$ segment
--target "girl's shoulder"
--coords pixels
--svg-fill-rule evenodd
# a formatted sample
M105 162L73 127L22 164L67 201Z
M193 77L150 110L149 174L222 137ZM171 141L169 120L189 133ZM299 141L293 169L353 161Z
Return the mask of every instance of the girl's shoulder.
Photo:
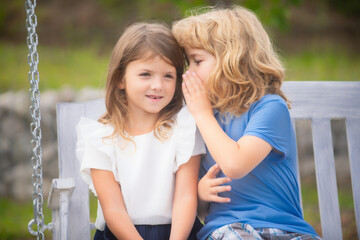
M82 137L91 142L94 141L98 142L100 140L107 137L112 135L114 131L113 125L109 124L104 124L97 121L96 120L85 117L81 117L77 126L77 133L78 137Z
M108 132L109 131L113 131L114 129L112 125L110 124L105 124L101 123L96 120L89 118L85 117L81 117L77 126L79 128L86 128L93 131L104 131Z
M176 120L178 121L182 121L182 120L186 121L190 121L194 120L186 105L184 105L176 115Z
M194 134L196 130L196 125L195 121L193 117L189 111L186 105L184 105L180 111L179 111L175 117L175 121L172 127L172 128L175 138L177 138L177 141L185 140L184 138L194 135Z
M179 134L183 135L182 132L188 130L192 132L196 130L196 124L194 119L192 115L189 111L186 105L184 105L180 111L177 114L175 118L175 124L174 122L173 128L174 132L181 133Z

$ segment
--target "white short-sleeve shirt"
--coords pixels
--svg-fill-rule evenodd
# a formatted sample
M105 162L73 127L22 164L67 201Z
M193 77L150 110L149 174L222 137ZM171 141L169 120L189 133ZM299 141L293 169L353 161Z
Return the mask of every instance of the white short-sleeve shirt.
M81 163L80 172L82 177L92 191L97 195L92 183L90 168L112 171L116 180L121 186L122 193L129 216L134 224L147 224L151 225L171 223L171 218L174 189L175 174L179 166L187 162L192 156L206 153L205 146L202 138L196 127L195 122L193 118L186 107L183 107L177 115L176 120L168 139L163 142L156 138L153 132L132 137L133 142L122 139L119 137L115 140L103 138L112 135L114 128L110 125L105 125L91 119L82 117L77 127L77 156ZM99 203L98 208L97 219L95 225L97 229L103 230L105 225L103 214Z

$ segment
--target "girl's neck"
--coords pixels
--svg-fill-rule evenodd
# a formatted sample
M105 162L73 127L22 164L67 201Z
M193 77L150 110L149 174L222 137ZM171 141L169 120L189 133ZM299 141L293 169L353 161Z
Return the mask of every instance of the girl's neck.
M126 125L125 129L128 134L132 136L142 135L153 131L155 126L155 124L158 119L159 118L134 118L130 117L129 124Z

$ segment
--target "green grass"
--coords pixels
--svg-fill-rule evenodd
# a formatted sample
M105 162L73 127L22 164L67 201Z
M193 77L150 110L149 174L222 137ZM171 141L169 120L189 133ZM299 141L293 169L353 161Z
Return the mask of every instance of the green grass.
M24 202L17 202L11 199L4 198L0 198L0 239L14 240L34 239L34 237L28 231L28 224L30 220L34 218L33 214L33 210L32 201ZM45 223L51 222L51 211L44 207L43 210ZM46 239L50 238L49 232L46 232ZM33 229L34 231L36 226L35 225Z
M30 220L34 218L33 214L33 210L32 201L24 202L25 201L18 202L11 199L5 198L0 198L0 239L13 240L18 240L35 239L36 237L32 236L28 231L28 224ZM96 218L97 202L97 198L91 193L89 193L90 197L89 199L90 209L90 221L94 223ZM48 208L46 203L44 203L43 208L44 220L45 224L49 224L52 220L51 215L51 210ZM51 239L52 235L51 231L45 229L45 239ZM95 229L91 233L91 240L95 232ZM36 230L36 225L34 225L32 230Z
M325 51L323 50L318 52L314 51L307 51L294 55L285 55L284 59L286 70L286 80L293 81L305 80L318 81L358 81L360 80L360 56L352 55L340 50L333 50L329 49Z
M56 89L66 86L70 86L76 89L86 86L101 88L105 87L106 74L110 56L110 51L108 45L104 48L95 45L83 47L45 47L40 44L38 49L39 55L39 62L40 90L51 89ZM284 53L283 58L286 69L286 80L296 81L299 80L360 81L360 56L347 54L344 50L334 50L330 48L326 50L319 50L315 49L295 54L288 54ZM2 70L0 76L0 93L10 90L30 89L28 78L29 67L27 61L28 48L24 45L15 45L8 43L0 42L0 64Z
M105 82L108 64L110 56L110 51L102 54L97 46L79 48L39 47L38 51L39 55L39 63L38 65L40 80L39 86L40 90L51 89L57 89L66 86L70 86L76 89L86 86L101 88L105 86ZM28 48L24 45L15 45L0 42L0 63L2 70L0 76L0 92L11 90L29 89L30 86L28 78L29 67L27 61Z

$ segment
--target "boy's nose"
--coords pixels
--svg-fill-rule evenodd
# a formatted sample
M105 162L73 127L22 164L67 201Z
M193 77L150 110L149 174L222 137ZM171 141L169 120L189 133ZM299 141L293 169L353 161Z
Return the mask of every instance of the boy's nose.
M194 72L194 66L193 68L191 63L188 67L187 71Z

